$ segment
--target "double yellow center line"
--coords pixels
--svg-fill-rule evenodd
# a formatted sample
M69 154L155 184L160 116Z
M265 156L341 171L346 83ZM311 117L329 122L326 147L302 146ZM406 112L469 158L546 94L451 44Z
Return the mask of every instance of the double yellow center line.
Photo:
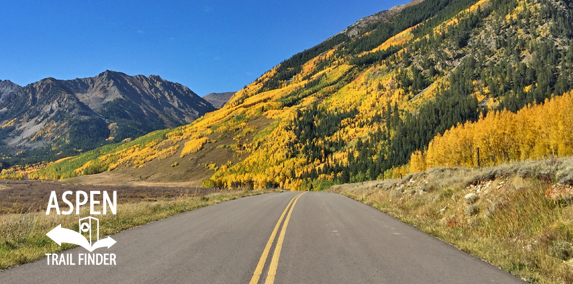
M297 200L305 193L301 193L294 197L289 203L283 212L278 221L267 243L256 268L251 279L250 284L257 284L263 271L264 266L273 243L281 223L286 214L287 214L286 218L281 230L273 255L269 268L265 284L273 284L275 279L279 259L286 231L293 209L296 204Z

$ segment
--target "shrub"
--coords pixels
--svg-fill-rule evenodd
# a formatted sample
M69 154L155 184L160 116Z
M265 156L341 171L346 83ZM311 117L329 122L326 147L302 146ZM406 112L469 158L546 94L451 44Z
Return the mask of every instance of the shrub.
M465 202L468 204L472 204L476 202L479 198L479 196L477 194L473 193L468 193L470 194L465 195Z
M449 189L444 190L441 192L440 193L439 197L441 200L446 199L448 199L452 197L453 195L453 190L448 188Z
M572 248L570 243L566 241L555 241L550 247L550 255L552 256L560 259L566 261L572 258L573 257L573 253Z
M476 205L472 205L474 204L470 205L466 208L466 214L470 216L471 216L475 215L479 213L479 207Z

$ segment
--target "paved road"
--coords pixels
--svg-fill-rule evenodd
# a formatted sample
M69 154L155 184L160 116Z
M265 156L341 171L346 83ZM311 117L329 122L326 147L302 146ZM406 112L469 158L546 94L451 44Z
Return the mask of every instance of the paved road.
M374 283L525 283L511 275L370 207L334 193L304 193L288 192L260 195L226 202L185 213L114 235L117 244L109 249L98 249L93 253L113 253L117 255L117 266L48 266L45 259L0 272L0 283L251 283ZM63 252L73 254L76 260L79 253L88 253L82 247Z

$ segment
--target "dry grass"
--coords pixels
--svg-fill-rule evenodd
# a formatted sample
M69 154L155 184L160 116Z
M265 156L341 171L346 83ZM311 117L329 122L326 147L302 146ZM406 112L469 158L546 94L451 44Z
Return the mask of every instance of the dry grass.
M215 188L186 187L148 186L112 186L90 185L67 184L51 181L19 180L0 180L0 188L4 188L0 193L0 214L17 213L45 212L51 191L55 191L59 197L66 191L71 191L74 193L68 196L68 200L75 204L75 191L80 190L88 193L91 191L117 191L118 197L118 203L135 203L145 201L162 201L185 197L202 196L212 193L219 192L229 192L226 190ZM58 199L60 208L68 208L62 199Z
M104 215L100 217L100 238L125 230L187 211L233 199L270 192L270 191L215 190L211 189L198 190L194 189L171 189L159 189L155 191L149 188L147 192L139 192L127 189L122 193L118 191L118 203L117 215ZM78 231L78 219L89 215L89 208L85 208L80 215L47 215L34 209L27 213L12 213L0 215L0 269L2 269L36 260L45 256L45 253L56 253L74 247L70 244L64 244L60 247L45 235L49 231L61 223L63 228L68 228ZM13 208L18 208L17 201ZM127 195L132 197L120 198ZM43 205L45 211L46 201Z
M333 186L329 191L340 193L370 205L464 250L532 283L573 283L573 252L571 248L573 241L573 217L572 194L573 158L519 163L491 168L478 169L456 168L439 168L411 175L401 180L391 180ZM465 196L473 192L478 198L470 196Z

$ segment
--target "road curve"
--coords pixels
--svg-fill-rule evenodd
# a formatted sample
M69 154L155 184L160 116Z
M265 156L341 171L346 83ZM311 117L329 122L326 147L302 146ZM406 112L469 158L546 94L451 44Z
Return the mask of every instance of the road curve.
M298 191L246 197L184 213L111 236L118 242L113 247L98 249L93 253L114 253L117 257L117 266L52 266L44 259L0 272L0 283L242 283L525 283L513 276L366 205L337 194L309 192L301 195ZM79 253L88 253L82 247L63 252L73 254L76 260Z

